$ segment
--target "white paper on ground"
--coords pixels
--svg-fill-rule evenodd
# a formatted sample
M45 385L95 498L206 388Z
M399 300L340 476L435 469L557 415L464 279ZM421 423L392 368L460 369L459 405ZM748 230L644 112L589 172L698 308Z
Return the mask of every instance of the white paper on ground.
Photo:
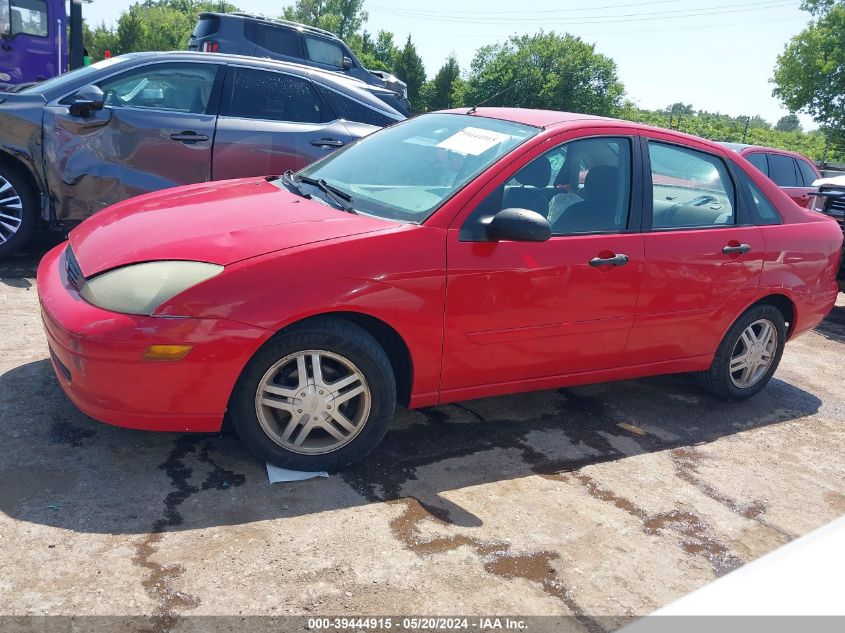
M324 471L316 472L306 472L290 470L274 466L268 463L266 465L268 477L270 483L302 481L318 477L328 477L328 473Z

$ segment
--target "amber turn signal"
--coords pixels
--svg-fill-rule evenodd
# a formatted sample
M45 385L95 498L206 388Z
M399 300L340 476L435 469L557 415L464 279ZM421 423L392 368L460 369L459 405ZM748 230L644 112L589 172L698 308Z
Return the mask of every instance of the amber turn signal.
M192 349L192 345L150 345L144 353L145 360L180 360L186 356Z

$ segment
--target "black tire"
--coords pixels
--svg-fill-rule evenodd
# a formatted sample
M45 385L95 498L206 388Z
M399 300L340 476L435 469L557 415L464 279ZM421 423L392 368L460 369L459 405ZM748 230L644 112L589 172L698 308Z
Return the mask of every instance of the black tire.
M392 422L396 405L396 387L395 376L388 356L376 340L365 329L342 319L322 316L285 329L259 349L244 369L234 389L229 405L229 412L233 426L244 443L259 458L280 467L302 471L335 470L362 459L380 443ZM354 364L363 375L369 388L370 400L369 413L359 431L348 443L328 453L306 455L286 449L271 438L261 425L256 408L256 392L266 373L280 360L292 354L306 350L324 350L340 356Z
M786 337L786 327L783 315L776 307L766 304L751 307L738 318L728 331L719 346L709 369L696 375L699 384L707 391L716 396L729 401L741 400L753 396L765 387L778 367L784 348ZM772 362L759 379L748 387L738 387L731 378L730 368L731 358L742 334L749 326L760 320L768 320L774 327L777 334L777 342Z
M8 234L8 229L0 227L0 233L5 240L0 241L0 258L6 257L16 252L26 245L34 230L39 214L38 195L20 169L4 161L0 161L0 184L5 180L14 188L15 192L20 199L22 206L20 210L20 223L13 234ZM11 211L0 208L0 213L9 214ZM0 193L0 200L4 200L6 196ZM7 225L12 224L7 221Z

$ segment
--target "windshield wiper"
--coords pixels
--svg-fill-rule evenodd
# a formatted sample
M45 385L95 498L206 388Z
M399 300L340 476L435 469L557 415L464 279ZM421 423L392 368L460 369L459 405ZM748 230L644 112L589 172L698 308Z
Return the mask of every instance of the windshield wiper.
M302 190L297 181L295 179L292 170L288 170L279 177L284 185L298 195L304 198L310 198L311 196Z
M300 176L299 181L315 187L319 189L331 200L339 207L343 210L349 213L358 214L351 205L352 197L347 193L329 184L323 179L315 179L305 176Z

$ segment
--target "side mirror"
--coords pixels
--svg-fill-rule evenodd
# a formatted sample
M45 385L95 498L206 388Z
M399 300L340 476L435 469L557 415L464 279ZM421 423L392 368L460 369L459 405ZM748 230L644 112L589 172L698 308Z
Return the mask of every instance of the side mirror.
M547 219L539 213L527 209L509 208L499 212L491 219L487 229L488 238L495 241L505 240L510 241L539 242L547 241L551 236L551 227Z
M351 58L344 56L342 59L342 66L343 70L349 70L352 68L353 64Z
M103 110L105 98L103 91L95 85L86 85L79 89L75 94L69 108L70 115L81 117L87 117L94 111Z

